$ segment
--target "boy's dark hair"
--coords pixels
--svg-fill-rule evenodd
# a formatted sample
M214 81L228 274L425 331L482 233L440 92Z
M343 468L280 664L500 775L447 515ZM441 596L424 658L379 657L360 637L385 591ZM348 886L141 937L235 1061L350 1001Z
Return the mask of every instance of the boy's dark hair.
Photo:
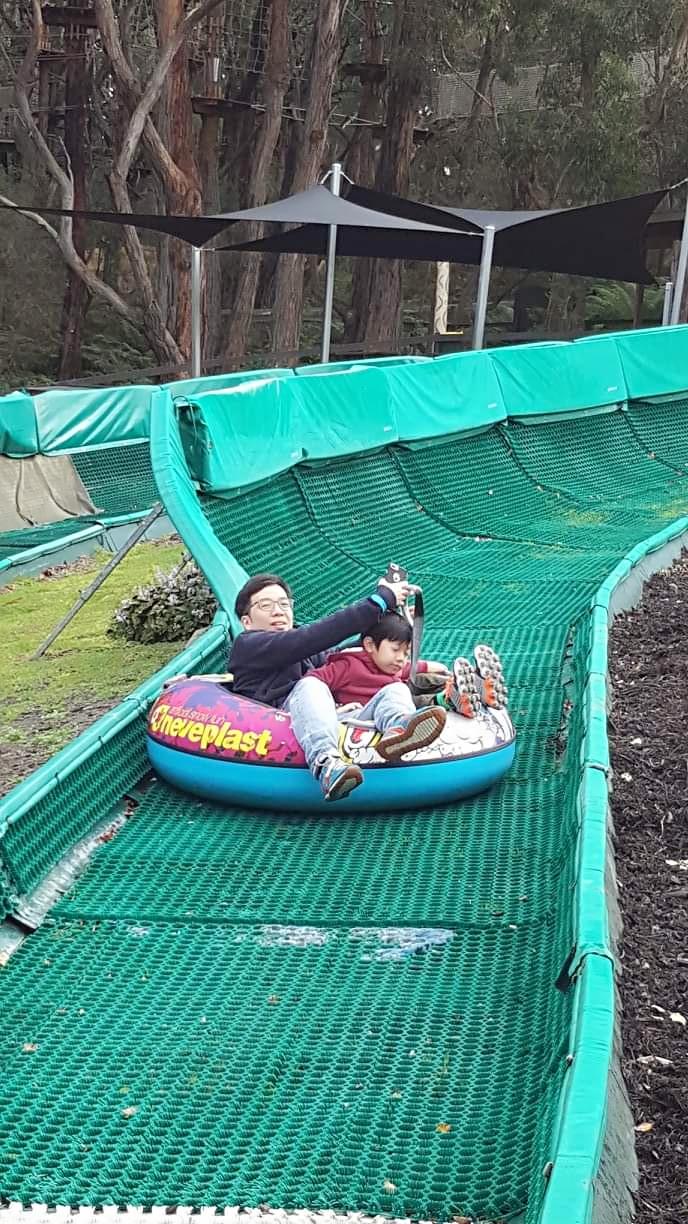
M269 585L279 585L288 597L292 597L291 589L284 579L279 576L268 573L253 575L244 585L237 594L235 602L235 613L239 618L248 613L254 596Z
M391 611L383 614L373 627L361 636L361 642L365 638L370 638L377 647L384 640L390 640L395 642L408 643L412 642L412 628L404 616Z

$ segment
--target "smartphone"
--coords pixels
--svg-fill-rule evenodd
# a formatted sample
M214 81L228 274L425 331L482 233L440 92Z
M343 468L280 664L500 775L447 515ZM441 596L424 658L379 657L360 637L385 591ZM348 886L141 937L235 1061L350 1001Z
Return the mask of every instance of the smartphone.
M389 565L385 575L386 581L394 583L405 581L408 579L408 570L392 562Z

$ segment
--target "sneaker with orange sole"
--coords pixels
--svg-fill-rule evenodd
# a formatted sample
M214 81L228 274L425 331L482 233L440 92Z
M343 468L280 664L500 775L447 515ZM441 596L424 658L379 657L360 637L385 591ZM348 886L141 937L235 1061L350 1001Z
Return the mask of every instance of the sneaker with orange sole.
M474 652L476 665L477 687L483 705L500 710L506 708L508 701L508 689L504 679L503 670L500 658L492 648L483 644L475 645Z
M377 752L384 760L391 761L397 760L410 751L424 747L433 742L441 733L446 721L446 710L437 706L431 706L422 709L411 715L405 725L390 728L384 732L376 747Z
M481 701L476 673L469 659L461 656L454 660L451 676L445 687L444 696L449 706L457 713L466 718L474 718L480 713Z

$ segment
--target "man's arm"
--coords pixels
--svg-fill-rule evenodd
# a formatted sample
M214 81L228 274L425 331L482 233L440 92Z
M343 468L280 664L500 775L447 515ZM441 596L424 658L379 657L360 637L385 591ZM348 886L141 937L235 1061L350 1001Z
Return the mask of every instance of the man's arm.
M348 637L363 633L373 625L382 613L396 608L397 594L394 586L380 583L374 594L311 624L280 632L252 630L240 634L233 643L229 666L240 666L266 672L303 660L335 646Z

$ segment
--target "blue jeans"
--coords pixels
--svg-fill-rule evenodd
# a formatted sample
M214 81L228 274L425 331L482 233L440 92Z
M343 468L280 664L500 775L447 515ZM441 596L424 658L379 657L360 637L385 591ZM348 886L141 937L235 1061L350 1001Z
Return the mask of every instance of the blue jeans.
M314 773L328 757L339 756L339 737L337 709L330 689L316 676L306 676L297 683L284 702L283 708L290 714L293 732L304 752L309 769ZM341 721L372 721L377 729L383 732L394 726L404 725L416 709L410 690L404 682L394 682L382 687L365 706L341 717Z

